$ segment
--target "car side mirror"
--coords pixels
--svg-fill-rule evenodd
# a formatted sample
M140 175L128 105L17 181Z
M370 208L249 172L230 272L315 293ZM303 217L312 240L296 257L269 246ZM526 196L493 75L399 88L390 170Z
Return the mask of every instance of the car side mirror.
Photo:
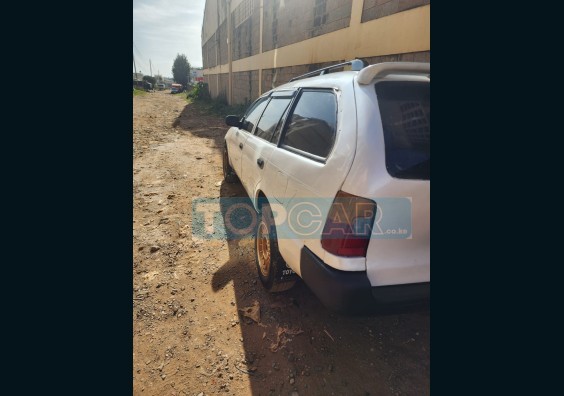
M241 123L239 117L234 115L228 115L225 119L225 121L228 126L232 126L239 127L241 126Z

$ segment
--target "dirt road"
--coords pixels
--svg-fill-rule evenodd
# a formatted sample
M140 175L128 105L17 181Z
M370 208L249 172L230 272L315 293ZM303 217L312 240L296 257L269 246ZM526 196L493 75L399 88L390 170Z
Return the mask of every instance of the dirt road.
M382 316L344 317L327 310L301 281L290 291L275 295L266 294L258 280L254 264L254 249L251 239L227 242L221 239L203 240L192 233L192 204L194 198L246 197L241 185L222 184L221 147L226 129L222 119L205 110L201 104L188 104L183 95L172 95L163 90L133 97L134 146L133 205L133 388L136 395L428 395L430 383L429 312ZM261 314L258 323L244 314L252 316L257 303ZM217 214L221 216L221 209L217 203Z

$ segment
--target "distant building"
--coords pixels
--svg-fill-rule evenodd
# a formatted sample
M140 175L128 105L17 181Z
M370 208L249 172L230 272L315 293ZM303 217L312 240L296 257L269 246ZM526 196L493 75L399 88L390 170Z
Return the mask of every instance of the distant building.
M144 87L143 80L143 74L141 73L133 73L133 86L139 89L143 89Z
M203 69L201 68L191 68L191 82L193 83L200 82L204 82L204 76Z
M356 58L366 59L370 64L387 61L430 61L430 0L210 0L206 0L201 36L204 80L208 83L211 96L225 98L229 104L249 102L268 90L287 82L293 77L322 67Z
M170 89L174 81L172 78L168 77L163 77L163 82L164 82L167 89Z

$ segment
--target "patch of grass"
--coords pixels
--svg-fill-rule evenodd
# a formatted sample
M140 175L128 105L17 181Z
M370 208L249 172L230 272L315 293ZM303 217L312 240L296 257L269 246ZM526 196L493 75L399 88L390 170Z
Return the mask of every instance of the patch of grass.
M208 113L208 114L218 116L223 118L229 115L235 115L242 116L247 108L248 106L243 104L239 105L234 105L230 106L221 101L215 100L201 100L194 102L199 104L200 108Z
M188 104L191 104L196 103L200 101L199 99L194 97L194 96L189 93L192 91L187 91L185 94L185 99Z
M147 92L143 90L137 89L134 88L133 92L133 96L139 96L146 95L147 93Z
M197 106L208 115L217 116L223 118L228 115L237 115L242 116L247 108L249 104L233 105L231 106L227 105L227 100L224 94L214 99L210 97L208 84L206 83L199 82L187 92L186 97L187 101L192 103Z

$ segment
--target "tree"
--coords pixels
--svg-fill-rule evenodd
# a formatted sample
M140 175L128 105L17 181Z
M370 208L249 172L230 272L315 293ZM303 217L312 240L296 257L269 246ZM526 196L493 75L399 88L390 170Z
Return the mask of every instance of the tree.
M186 88L188 84L189 80L190 69L190 65L185 54L178 54L173 64L172 70L173 78L175 82L181 84Z

